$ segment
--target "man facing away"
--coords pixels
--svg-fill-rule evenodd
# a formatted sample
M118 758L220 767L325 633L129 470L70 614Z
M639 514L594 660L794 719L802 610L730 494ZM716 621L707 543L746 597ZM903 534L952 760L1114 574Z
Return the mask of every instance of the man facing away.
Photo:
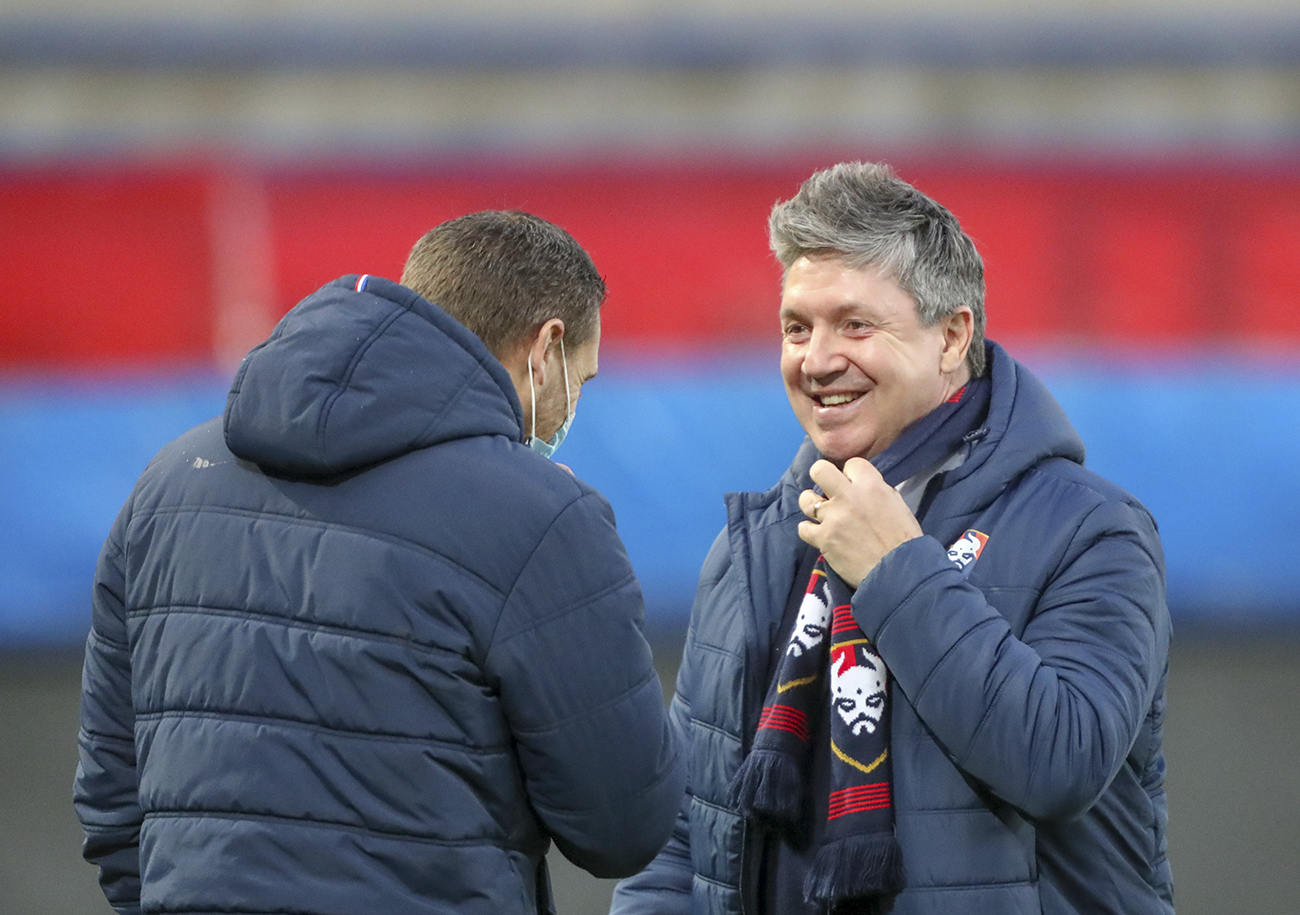
M76 808L85 832L84 855L100 867L103 890L117 912L534 913L553 909L544 857L552 839L569 860L598 876L626 876L646 865L668 835L682 791L680 765L642 625L643 600L606 500L548 457L568 429L582 385L596 374L604 284L586 252L562 229L526 213L485 211L441 224L415 244L400 284L371 276L346 276L306 298L241 362L223 415L179 437L150 462L113 527L99 559L84 673Z
M808 438L774 489L728 496L728 522L705 562L671 711L688 760L688 791L672 838L646 871L618 885L613 912L797 915L825 912L962 913L1171 913L1172 880L1167 858L1162 727L1170 630L1161 549L1153 518L1132 496L1083 468L1083 445L1046 387L998 346L984 340L983 263L950 212L877 164L845 163L815 174L770 216L771 244L783 268L781 370L791 405Z

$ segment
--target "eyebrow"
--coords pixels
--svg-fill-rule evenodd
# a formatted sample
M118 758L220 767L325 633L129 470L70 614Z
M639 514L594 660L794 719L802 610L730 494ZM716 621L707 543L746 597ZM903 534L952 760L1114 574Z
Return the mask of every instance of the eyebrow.
M876 315L876 310L866 303L852 301L836 306L833 310L830 317L835 320L841 318L846 314L857 312L866 312L872 315ZM802 312L784 305L778 312L779 319L796 318L803 318Z

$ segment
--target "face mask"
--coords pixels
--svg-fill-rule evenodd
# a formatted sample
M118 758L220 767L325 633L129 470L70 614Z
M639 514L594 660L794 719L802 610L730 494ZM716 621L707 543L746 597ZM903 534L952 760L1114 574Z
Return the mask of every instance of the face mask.
M531 360L528 363L530 391L530 398L532 402L532 432L528 443L530 448L542 456L549 459L560 446L572 425L576 411L573 408L570 391L567 368L567 358L565 354L563 338L560 339L566 395L566 418L560 427L548 441L543 441L536 436L536 401Z

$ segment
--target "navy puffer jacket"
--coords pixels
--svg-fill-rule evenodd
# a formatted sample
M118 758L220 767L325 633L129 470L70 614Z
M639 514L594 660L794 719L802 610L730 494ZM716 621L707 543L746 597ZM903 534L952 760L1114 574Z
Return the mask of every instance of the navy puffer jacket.
M890 669L893 800L907 882L890 915L1071 915L1075 913L1172 914L1172 875L1168 864L1162 738L1170 622L1165 600L1163 556L1154 520L1134 497L1082 467L1083 446L1060 407L1037 378L990 343L992 388L989 418L960 467L948 472L923 519L924 536L899 545L860 583L853 600L854 618ZM751 746L767 687L767 670L800 553L798 494L811 486L808 469L819 455L807 441L783 479L768 492L729 495L727 522L704 565L672 709L687 755L688 791L675 833L649 869L619 884L612 911L618 915L755 915L763 838L730 803L727 790ZM970 529L988 536L982 551L962 574L945 549Z
M106 894L118 912L363 913L533 913L551 908L544 856L552 839L573 862L602 877L631 874L649 862L670 831L683 783L643 625L641 593L603 496L521 444L521 409L509 375L473 334L412 291L383 279L345 277L306 299L243 361L223 418L200 425L164 448L145 470L101 551L85 665L76 807Z

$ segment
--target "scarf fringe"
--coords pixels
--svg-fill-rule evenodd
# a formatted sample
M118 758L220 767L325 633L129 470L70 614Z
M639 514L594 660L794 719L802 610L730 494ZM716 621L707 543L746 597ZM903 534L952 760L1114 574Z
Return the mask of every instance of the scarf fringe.
M901 849L893 832L886 836L851 836L830 841L821 847L805 879L804 894L807 901L834 903L848 898L897 893L906 885Z
M804 808L805 784L799 765L786 753L759 748L753 750L745 760L729 789L729 803L747 816L761 817L779 824L795 823L800 817Z

